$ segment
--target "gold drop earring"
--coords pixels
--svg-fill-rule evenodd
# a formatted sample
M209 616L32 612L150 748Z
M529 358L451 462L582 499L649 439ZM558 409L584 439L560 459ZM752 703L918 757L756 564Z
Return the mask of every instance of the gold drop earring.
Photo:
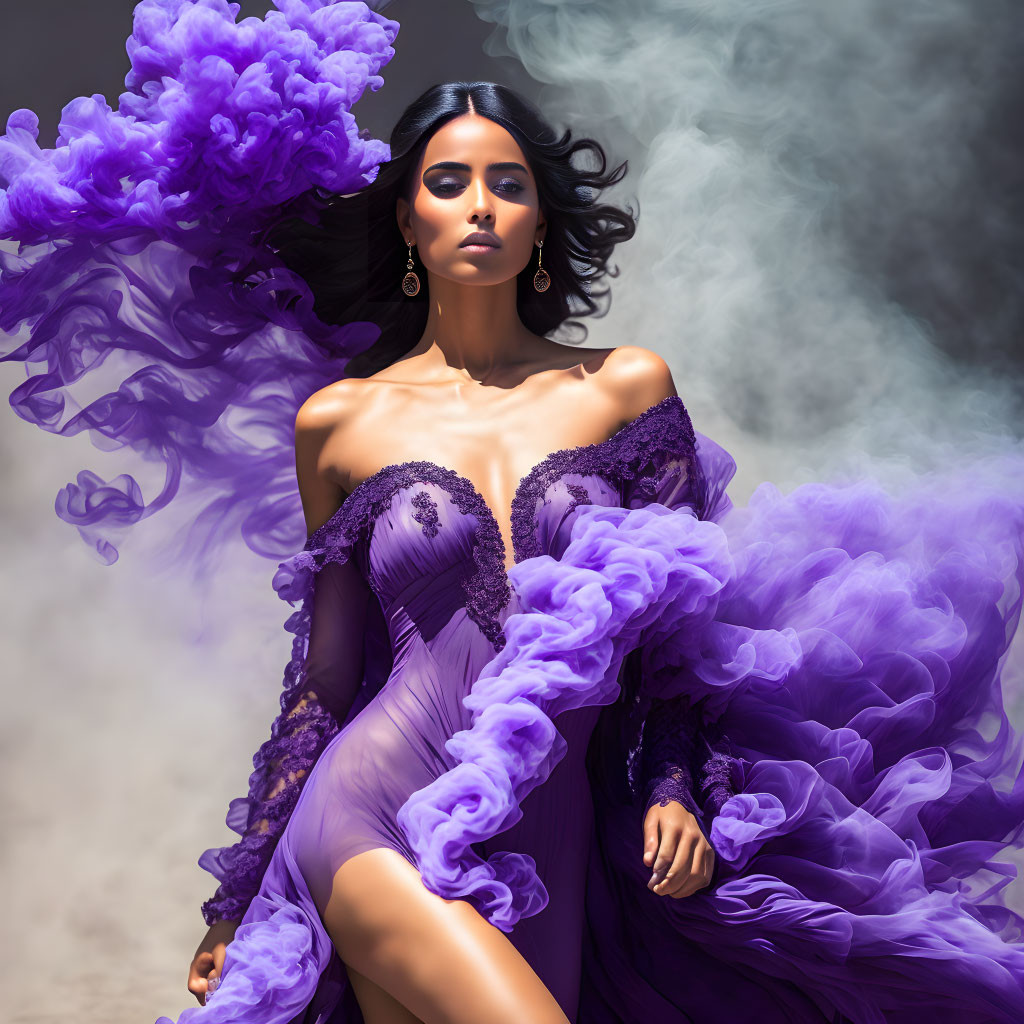
M412 257L412 243L407 243L409 251L407 265L407 272L402 281L402 289L405 294L411 296L415 296L420 290L420 281L417 275L413 272L414 264Z
M538 247L538 268L533 279L533 286L537 292L544 292L550 287L550 275L541 266L541 262L543 239L536 243Z

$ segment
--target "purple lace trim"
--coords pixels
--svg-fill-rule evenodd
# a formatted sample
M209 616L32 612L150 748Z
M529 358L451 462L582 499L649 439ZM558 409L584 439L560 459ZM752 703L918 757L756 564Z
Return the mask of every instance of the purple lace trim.
M468 615L497 649L505 645L498 617L512 595L504 569L504 546L497 522L480 494L470 482L455 472L425 460L416 460L386 466L357 485L332 517L309 538L311 542L322 543L331 535L339 535L350 543L365 529L373 525L386 510L399 490L425 481L433 483L445 490L461 513L472 515L477 521L472 555L477 570L463 581Z
M356 485L334 515L310 537L310 542L322 546L334 541L350 544L386 510L398 490L426 480L444 488L460 511L475 516L477 523L473 552L476 572L463 582L468 614L499 652L506 642L498 617L512 596L505 567L506 549L496 517L472 482L454 471L423 459L389 464ZM551 484L568 472L603 476L615 485L641 477L658 451L689 456L691 468L699 475L699 465L695 459L695 433L681 397L674 395L658 401L603 442L556 450L519 481L511 507L511 530L515 563L540 553L536 532L537 515L543 498ZM585 488L574 485L572 508L591 499Z
M656 452L668 452L690 457L694 466L695 436L690 418L680 397L672 395L650 407L603 442L556 451L535 467L521 480L512 504L512 536L516 563L541 553L536 528L537 515L549 487L568 473L601 476L619 485L642 475ZM572 491L573 506L590 501L589 497ZM658 481L651 479L652 494L656 493Z
M254 809L245 825L249 829L234 846L221 850L215 858L222 881L214 895L202 905L203 918L209 926L218 920L241 918L258 889L274 849L299 796L304 778L338 729L337 721L317 701L314 695L308 695L305 704L297 711L287 712L274 721L271 738L259 748L253 760L254 770L247 803ZM283 780L284 784L274 796L266 796ZM208 867L202 859L199 865Z
M716 750L705 763L702 771L701 796L706 813L711 817L717 816L721 811L722 805L738 791L735 776L737 761L723 751Z

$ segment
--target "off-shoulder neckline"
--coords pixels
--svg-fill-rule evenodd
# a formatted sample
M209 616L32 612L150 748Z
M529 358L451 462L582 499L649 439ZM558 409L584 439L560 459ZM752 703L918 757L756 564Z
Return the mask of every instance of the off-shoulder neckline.
M360 496L383 479L400 471L423 469L439 474L470 493L497 535L501 553L501 564L503 568L508 554L495 514L471 480L455 470L427 460L406 460L385 465L356 485L328 520L307 537L306 547L315 546L317 539L329 533L339 520L344 517L351 506L358 505ZM679 395L670 395L651 405L603 440L583 445L556 449L535 465L520 479L516 487L510 509L510 522L515 546L517 508L521 507L528 487L549 467L581 453L596 452L620 443L624 437L660 414L676 407L686 416L685 407ZM514 551L514 563L521 560Z

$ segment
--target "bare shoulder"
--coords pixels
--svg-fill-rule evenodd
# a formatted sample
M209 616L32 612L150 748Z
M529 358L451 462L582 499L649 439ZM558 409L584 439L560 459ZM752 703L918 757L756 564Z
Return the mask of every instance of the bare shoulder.
M308 437L330 432L350 418L358 406L362 381L356 378L346 378L326 386L310 395L297 411L295 423L296 436L302 435Z
M667 363L660 355L642 346L626 345L614 348L601 365L602 386L617 399L623 411L623 420L632 420L653 405L677 393L671 371Z
M360 379L348 378L331 384L312 394L298 409L295 420L295 452L297 480L308 532L312 532L329 519L340 506L346 494L338 470L339 451L343 451L345 444L339 442L348 431L360 406L364 384Z

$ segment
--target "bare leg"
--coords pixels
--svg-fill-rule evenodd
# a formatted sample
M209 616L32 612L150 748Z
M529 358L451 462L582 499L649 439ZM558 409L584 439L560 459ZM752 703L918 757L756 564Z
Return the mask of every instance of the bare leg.
M379 847L350 857L334 875L331 894L324 915L324 924L342 961L380 987L425 1024L570 1024L568 1019L536 973L503 932L489 923L466 901L444 899L426 889L416 868L394 850Z
M419 1019L383 989L364 975L355 970L350 964L346 964L345 968L364 1019L365 1024L423 1024Z

